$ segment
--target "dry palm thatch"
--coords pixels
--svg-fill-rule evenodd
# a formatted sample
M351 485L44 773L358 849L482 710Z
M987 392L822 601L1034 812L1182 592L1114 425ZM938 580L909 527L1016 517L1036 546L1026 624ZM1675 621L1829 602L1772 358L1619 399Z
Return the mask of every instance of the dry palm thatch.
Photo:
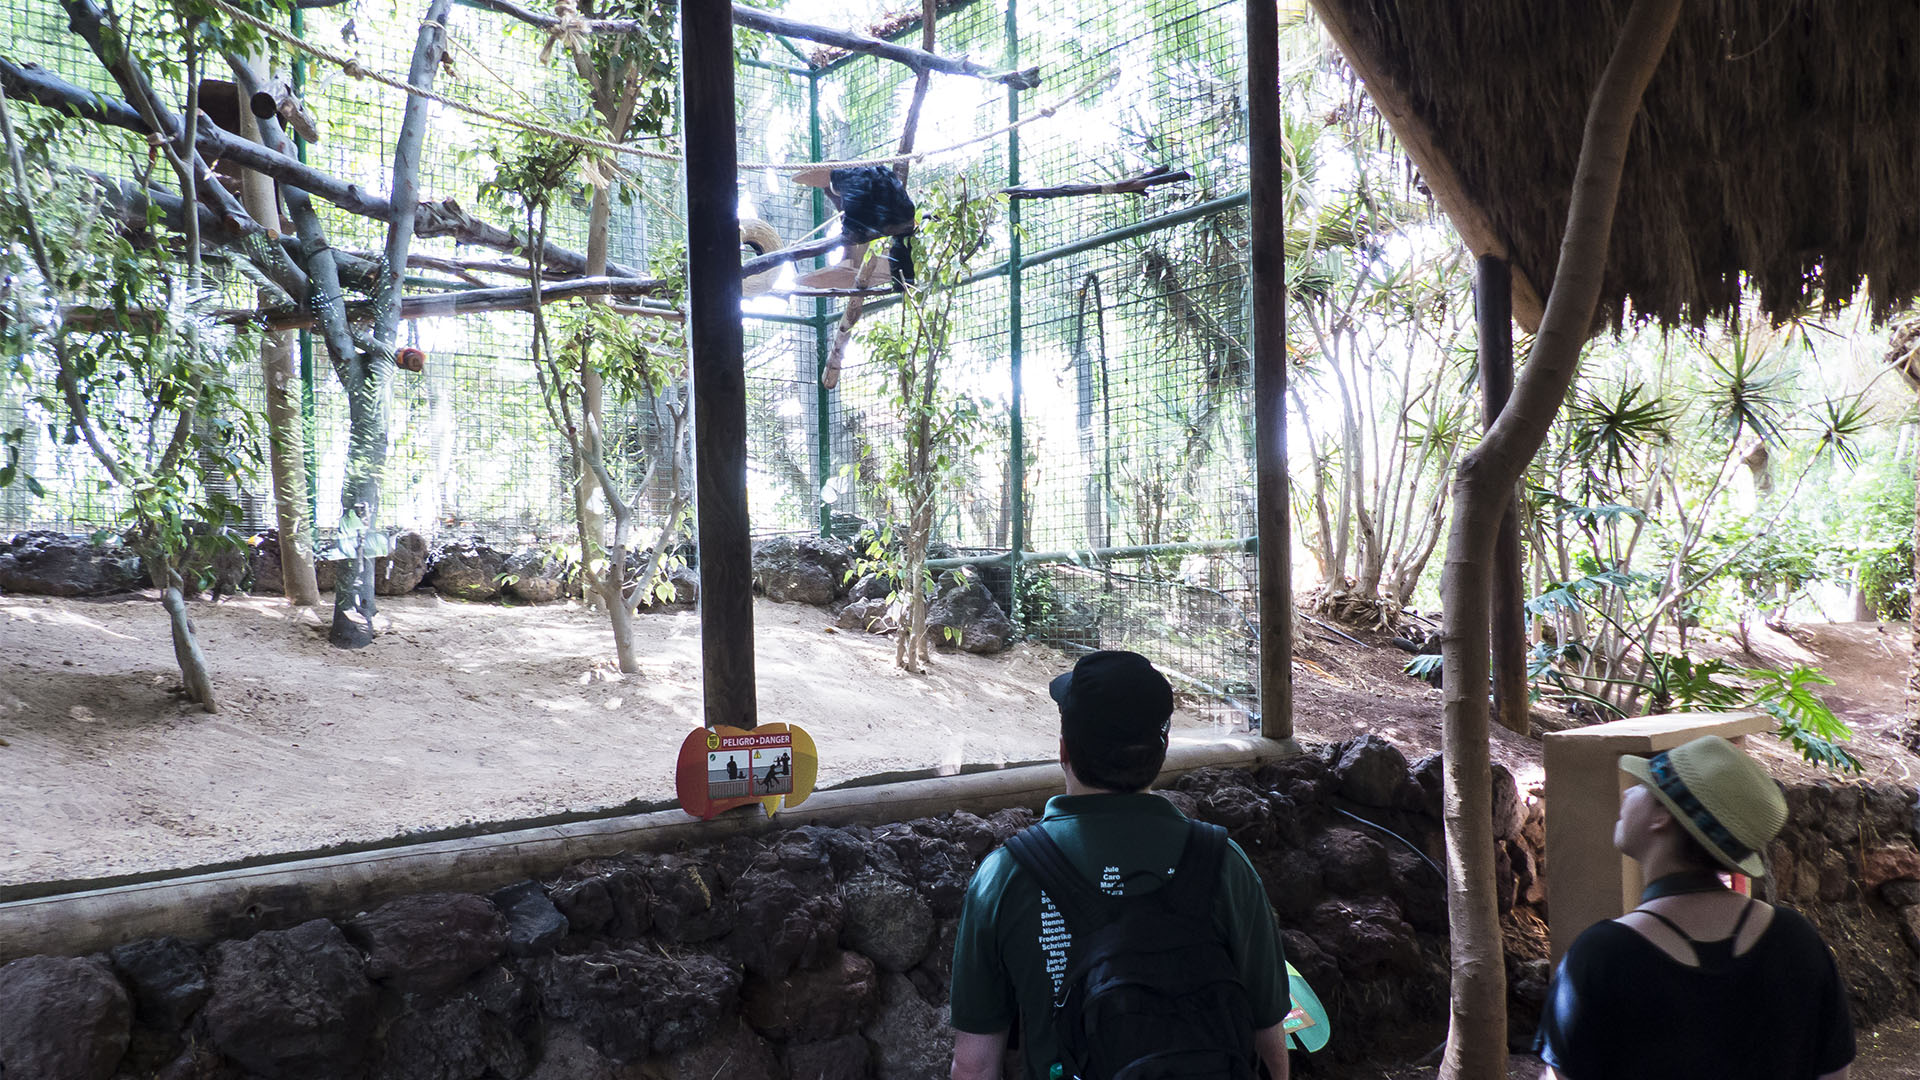
M1698 326L1737 315L1743 283L1754 287L1764 313L1782 319L1814 306L1835 310L1864 289L1876 321L1905 306L1920 289L1920 131L1913 123L1920 100L1920 5L1872 0L1701 0L1687 5L1648 91L1633 133L1596 320L1604 324L1648 320L1671 326ZM1556 264L1588 103L1629 6L1628 0L1540 3L1535 0L1312 0L1378 99L1396 97L1406 116L1394 125L1406 142L1428 144L1427 173L1450 173L1469 217L1481 216L1481 236L1469 222L1460 227L1477 249L1504 246L1519 275L1544 297Z

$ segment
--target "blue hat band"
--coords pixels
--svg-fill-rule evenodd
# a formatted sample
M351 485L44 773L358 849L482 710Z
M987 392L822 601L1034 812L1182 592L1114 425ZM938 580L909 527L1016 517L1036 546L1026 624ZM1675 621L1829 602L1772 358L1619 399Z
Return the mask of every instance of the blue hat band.
M1661 791L1698 827L1702 834L1731 859L1737 863L1753 854L1751 849L1733 837L1723 824L1698 801L1674 768L1667 753L1660 753L1649 759L1649 772Z

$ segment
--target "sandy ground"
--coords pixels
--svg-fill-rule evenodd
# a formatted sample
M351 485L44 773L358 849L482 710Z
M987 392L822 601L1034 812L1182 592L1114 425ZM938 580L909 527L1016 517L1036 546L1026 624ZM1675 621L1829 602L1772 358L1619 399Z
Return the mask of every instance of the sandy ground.
M512 607L451 602L420 594L381 603L387 631L365 652L333 650L316 627L280 602L253 597L193 606L223 705L212 716L181 703L163 612L151 599L57 600L0 596L0 885L183 868L428 830L671 799L673 760L686 733L699 724L698 623L692 613L648 615L637 621L644 672L623 678L611 665L611 634L603 618L575 606ZM821 753L821 786L880 772L1050 758L1056 754L1057 713L1045 695L1045 681L1071 662L1051 650L1025 645L996 658L938 653L931 675L911 676L892 668L892 640L833 630L824 611L756 601L760 719L798 723L814 737ZM1211 719L1182 717L1177 735L1200 739L1220 730Z
M313 620L272 599L242 598L193 606L224 704L213 716L182 704L162 612L150 597L88 600L0 597L0 885L181 869L428 831L671 800L673 755L699 719L698 622L690 611L639 619L644 672L623 678L612 668L610 632L601 618L574 605L519 607L451 602L419 593L383 602L384 635L364 653L334 651ZM930 676L911 676L893 669L891 640L834 630L824 611L757 600L756 659L762 720L800 723L821 747L821 786L878 773L1047 759L1056 753L1056 715L1043 687L1071 659L1031 644L995 658L939 653ZM1296 721L1301 738L1339 740L1368 730L1391 737L1413 758L1440 747L1440 693L1399 673L1405 658L1378 635L1353 631L1364 647L1308 623L1297 650ZM1875 776L1912 782L1920 760L1901 747L1908 635L1902 625L1802 624L1783 634L1760 630L1744 663L1818 663L1836 680L1827 699L1856 730L1855 749ZM1539 781L1540 743L1495 728L1493 752L1525 785ZM1182 713L1175 737L1207 740L1234 728L1226 715ZM1754 740L1782 775L1810 771L1774 740Z

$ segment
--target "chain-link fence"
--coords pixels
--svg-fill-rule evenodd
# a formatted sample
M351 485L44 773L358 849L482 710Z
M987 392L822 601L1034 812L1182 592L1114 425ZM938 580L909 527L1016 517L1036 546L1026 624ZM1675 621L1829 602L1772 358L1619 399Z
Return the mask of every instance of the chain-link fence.
M937 537L963 553L1038 553L999 583L1002 599L1036 638L1071 648L1132 647L1156 657L1202 698L1251 706L1253 686L1251 376L1247 346L1245 92L1239 4L1230 0L1125 0L1101 6L982 1L958 6L937 25L937 51L994 67L1039 66L1043 84L1021 92L984 80L937 74L917 124L916 149L951 147L1051 107L1057 113L912 166L909 191L961 178L975 194L1010 186L1114 181L1162 165L1193 177L1147 194L1013 200L954 302L955 334L942 379L987 403L986 435L940 500ZM425 372L386 378L392 418L382 515L388 526L516 539L572 534L569 450L549 419L530 357L531 317L501 313L403 323L400 340L428 354ZM750 509L756 534L815 532L904 517L884 478L903 429L887 398L887 373L868 357L856 328L837 388L823 391L820 378L845 299L771 296L746 302ZM831 209L816 191L758 163L886 156L897 151L915 78L904 66L862 55L828 56L809 42L765 37L736 66L742 216L763 220L789 245L830 227ZM557 116L589 108L568 64L538 60L546 35L493 12L456 6L444 92L501 111ZM0 402L0 424L37 431L25 453L47 496L0 491L0 530L112 528L122 505L81 451L48 438L47 420L18 388ZM402 96L314 59L306 61L303 92L324 129L306 157L324 171L384 189ZM487 151L513 134L502 126L437 106L420 179L424 199L453 198L504 226L525 228L473 196L493 167ZM346 401L317 341L302 341L315 524L333 527L346 457ZM647 163L615 204L608 246L613 260L642 268L681 236L680 199L672 166ZM305 11L304 35L387 73L404 73L416 24L407 12L362 3ZM3 0L15 33L5 52L93 89L114 91L53 0ZM644 429L660 421L644 404L608 402L609 439L631 481L643 473ZM590 193L584 182L552 201L551 240L584 251ZM334 247L375 253L383 227L322 206ZM147 153L144 140L103 140L85 165L124 176ZM247 495L251 527L272 524L264 471ZM413 268L414 292L464 285L443 269ZM476 254L444 239L419 239L414 251L451 260ZM899 318L895 303L869 302L863 323Z

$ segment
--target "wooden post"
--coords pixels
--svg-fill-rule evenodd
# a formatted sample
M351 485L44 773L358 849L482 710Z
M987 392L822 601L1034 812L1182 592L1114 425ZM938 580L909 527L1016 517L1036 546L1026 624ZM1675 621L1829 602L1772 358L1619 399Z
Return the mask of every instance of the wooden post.
M1258 543L1261 733L1269 739L1292 740L1293 730L1291 553L1286 462L1285 390L1286 386L1283 160L1278 99L1279 57L1276 0L1246 0L1250 189L1250 261L1256 462L1256 527Z
M753 648L751 548L746 493L746 410L739 260L734 56L730 5L713 3L682 4L682 76L687 194L688 300L686 331L691 353L704 710L705 724L752 729L757 717Z
M1490 595L1490 640L1494 721L1523 736L1530 730L1527 678L1527 644L1523 566L1517 497L1508 507L1495 537ZM1479 367L1485 427L1490 428L1504 407L1513 387L1513 366L1510 267L1505 259L1488 254L1477 257L1476 298Z
M1596 922L1617 917L1636 906L1643 885L1638 864L1618 853L1613 846L1614 825L1618 817L1620 795L1636 781L1617 767L1622 754L1650 756L1711 733L1739 743L1745 736L1771 730L1771 720L1765 713L1690 713L1638 717L1545 735L1546 879L1548 892L1551 959L1555 964L1578 935Z

